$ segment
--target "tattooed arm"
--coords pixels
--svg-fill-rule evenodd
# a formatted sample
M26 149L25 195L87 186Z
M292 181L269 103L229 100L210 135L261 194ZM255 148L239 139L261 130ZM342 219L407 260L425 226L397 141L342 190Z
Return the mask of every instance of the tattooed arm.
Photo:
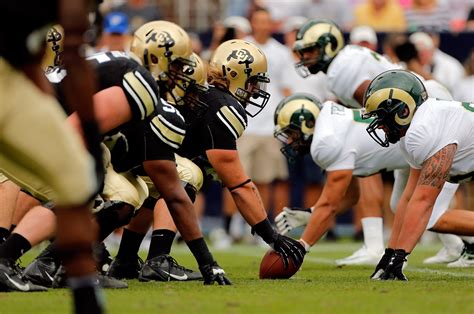
M224 185L229 188L233 188L231 192L234 201L239 211L247 222L252 226L268 217L258 190L253 182L249 181L249 178L242 166L237 150L215 149L211 149L206 152L209 161Z
M413 175L419 176L417 183L413 190L413 185L407 185L406 189L412 189L413 191L406 207L402 221L402 225L396 243L396 248L405 249L406 252L411 252L426 228L434 205L437 198L449 174L454 157L457 148L457 144L451 144L444 147L423 163L421 171L412 170L410 177ZM411 194L407 190L403 194Z

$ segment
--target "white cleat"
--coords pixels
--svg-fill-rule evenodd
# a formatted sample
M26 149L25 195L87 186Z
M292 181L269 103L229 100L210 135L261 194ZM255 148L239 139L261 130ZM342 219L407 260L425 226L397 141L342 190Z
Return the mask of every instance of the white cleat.
M365 245L358 250L354 252L351 256L341 259L336 260L335 262L337 266L354 265L377 265L383 254L383 249L379 252L374 252L367 249Z
M423 262L425 264L444 264L453 262L457 260L461 257L462 251L449 250L445 247L444 247L438 251L437 254L431 257L426 258Z
M455 261L448 264L447 265L448 268L463 268L474 267L474 244L469 244L465 243L465 246L462 255Z

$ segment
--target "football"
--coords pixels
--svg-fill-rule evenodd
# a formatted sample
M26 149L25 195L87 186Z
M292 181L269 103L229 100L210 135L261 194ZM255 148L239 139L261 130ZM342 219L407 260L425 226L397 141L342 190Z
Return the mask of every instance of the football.
M277 252L271 249L267 251L262 260L260 265L259 278L262 279L288 279L294 275L300 268L301 264L296 265L291 259L288 266L285 270L284 266L283 257Z

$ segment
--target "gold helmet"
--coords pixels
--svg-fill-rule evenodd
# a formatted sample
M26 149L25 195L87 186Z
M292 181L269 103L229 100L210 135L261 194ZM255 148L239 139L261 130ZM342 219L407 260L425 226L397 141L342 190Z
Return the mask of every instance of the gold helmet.
M275 129L274 136L285 145L281 148L281 152L292 162L297 155L308 153L312 140L316 121L321 109L321 102L315 97L306 93L298 93L285 98L279 103L275 111L274 118Z
M209 106L206 103L199 100L199 95L208 91L207 76L207 69L201 58L194 52L191 56L191 60L195 63L196 67L188 66L184 66L181 73L176 73L176 80L178 84L174 87L168 95L170 99L178 108L186 106L185 112L187 111L192 112L194 116L200 117L206 112ZM184 86L185 90L178 87L179 86Z
M182 73L183 67L188 66L195 67L195 62L191 60L192 51L191 42L187 33L179 26L171 22L159 20L147 23L143 25L135 31L131 46L131 51L136 57L140 59L144 67L148 69L154 77L160 81L168 83L170 90L174 87L175 75ZM185 92L185 86L177 86L183 89Z
M266 91L266 84L270 82L267 72L267 59L263 52L253 44L244 40L235 39L227 41L218 46L211 59L210 64L212 68L218 71L219 75L229 81L228 91L243 104L248 115L252 117L256 116L267 104L270 96ZM255 108L248 107L250 105L254 106Z
M311 74L315 74L320 71L325 70L330 63L337 54L344 46L344 39L341 31L337 25L329 21L323 20L310 20L301 26L297 34L293 49L300 57L300 61L295 66L298 72L302 77L306 77ZM307 59L304 56L305 52L311 51L313 56Z
M61 54L63 50L64 31L61 25L55 25L49 29L47 33L46 42L46 47L44 56L42 62L42 67L45 72L48 72L55 67L62 66L62 61Z

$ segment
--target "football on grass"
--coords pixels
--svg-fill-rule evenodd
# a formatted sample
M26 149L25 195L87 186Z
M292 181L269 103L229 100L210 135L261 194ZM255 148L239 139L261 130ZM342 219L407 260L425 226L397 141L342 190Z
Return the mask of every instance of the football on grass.
M262 260L260 265L259 278L262 279L287 279L293 276L300 268L301 264L297 265L290 259L289 264L285 270L284 266L283 257L277 252L271 249L267 251Z

